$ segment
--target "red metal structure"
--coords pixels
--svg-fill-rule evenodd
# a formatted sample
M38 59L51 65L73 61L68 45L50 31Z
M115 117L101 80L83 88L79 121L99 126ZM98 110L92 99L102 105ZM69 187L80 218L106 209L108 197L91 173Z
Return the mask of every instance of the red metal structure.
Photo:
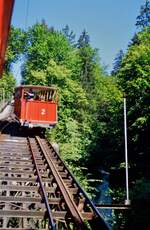
M3 70L5 61L5 52L6 50L8 37L9 33L11 18L13 9L14 1L15 0L0 0L0 77L2 77Z
M16 116L20 122L22 126L33 127L53 127L57 122L57 91L54 87L40 86L27 85L23 85L21 86L20 86L15 89L14 102L14 112Z

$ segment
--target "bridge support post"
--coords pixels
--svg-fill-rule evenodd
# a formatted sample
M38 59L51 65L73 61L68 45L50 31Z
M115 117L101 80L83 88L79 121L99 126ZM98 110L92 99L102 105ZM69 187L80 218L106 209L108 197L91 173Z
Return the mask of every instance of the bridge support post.
M125 170L126 174L125 172L126 176L126 196L125 205L130 205L131 202L129 198L129 184L128 169L128 155L127 140L127 119L126 104L126 98L125 95L123 99L124 101L124 130L125 146Z

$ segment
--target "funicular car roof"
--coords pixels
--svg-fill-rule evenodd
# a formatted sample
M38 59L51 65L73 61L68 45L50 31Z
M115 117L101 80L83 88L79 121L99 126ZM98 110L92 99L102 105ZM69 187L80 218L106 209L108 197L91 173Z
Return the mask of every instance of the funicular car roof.
M39 90L44 90L42 91L46 90L47 91L52 90L57 91L57 88L55 87L44 86L36 85L21 85L15 88L18 89L20 88L25 89L31 89L31 87L34 91L34 89Z

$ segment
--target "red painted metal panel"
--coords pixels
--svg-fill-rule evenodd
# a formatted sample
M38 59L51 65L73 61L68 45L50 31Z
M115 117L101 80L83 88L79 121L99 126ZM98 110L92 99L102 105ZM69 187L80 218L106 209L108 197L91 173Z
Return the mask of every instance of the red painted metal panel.
M28 101L26 102L25 111L25 115L24 120L26 120L32 123L49 124L57 123L56 122L56 103L51 102L39 101Z
M14 2L14 0L0 0L0 78L2 75L5 59L5 50L6 52L7 43L9 32L11 19Z
M16 115L21 122L22 123L26 122L30 123L34 125L35 123L38 127L38 124L42 124L53 125L57 123L57 103L55 102L34 101L30 101L22 99L23 100L20 99L16 100L15 99L14 110L14 111Z

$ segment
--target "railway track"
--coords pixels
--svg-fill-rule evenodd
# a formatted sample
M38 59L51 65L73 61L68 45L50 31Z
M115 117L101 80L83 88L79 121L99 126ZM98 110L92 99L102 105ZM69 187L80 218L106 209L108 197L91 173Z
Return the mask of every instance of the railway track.
M36 229L53 229L63 230L70 229L109 229L109 228L95 207L69 170L60 158L60 157L53 148L50 143L38 136L34 137L21 137L6 135L1 135L0 138L0 230L13 229L23 230Z

